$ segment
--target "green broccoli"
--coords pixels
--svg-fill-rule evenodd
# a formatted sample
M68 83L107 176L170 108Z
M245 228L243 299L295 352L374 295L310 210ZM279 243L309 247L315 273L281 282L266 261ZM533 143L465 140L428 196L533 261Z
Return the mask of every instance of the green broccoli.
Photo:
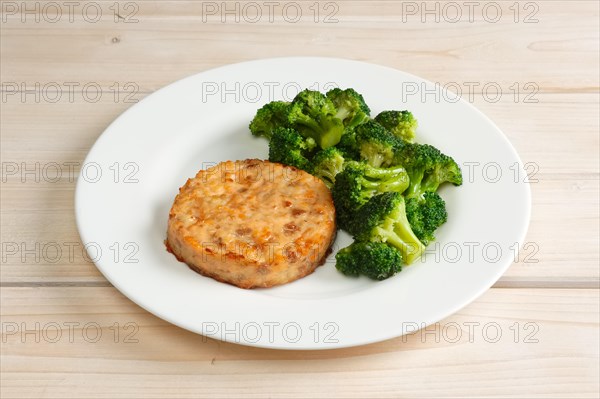
M336 117L342 120L345 128L350 130L360 124L367 122L370 118L370 110L364 100L363 96L351 88L343 90L338 88L335 88L327 92L326 96L330 99L337 109Z
M305 137L311 137L323 150L335 145L340 141L344 128L342 120L336 117L337 110L331 100L320 92L307 89L299 93L291 103L287 121L289 125L297 130Z
M355 129L346 129L342 136L340 141L336 146L343 154L346 159L356 160L360 160L360 155L356 139L356 133Z
M378 114L375 118L375 120L393 134L406 142L414 142L414 140L416 135L417 121L411 112L406 110L404 111L384 111Z
M449 182L456 186L461 186L463 181L462 172L458 164L451 157L444 154L441 154L439 161L435 163L433 169L428 172L424 178L421 184L425 191L429 191L433 192L438 190L439 185L445 182Z
M258 110L255 116L249 126L251 133L256 136L262 136L270 139L272 131L277 127L287 126L288 116L290 108L290 102L274 101L269 103L268 103Z
M406 212L407 218L411 226L412 230L420 241L426 246L435 239L434 233L436 229L447 221L447 213L444 200L436 193L432 192L425 192L422 199L416 198L411 198L406 200Z
M312 153L316 147L316 144L312 138L306 138L301 135L294 129L282 127L278 127L273 130L271 135L271 139L269 143L269 160L271 161L293 166L311 173L312 169L311 157Z
M361 274L365 275L372 279L379 280L383 280L388 278L401 271L402 265L402 255L397 249L384 243L378 242L355 242L349 246L340 250L336 255L336 268L345 275L353 276L357 276Z
M410 183L405 195L409 198L422 196L424 192L435 192L441 183L448 182L458 186L462 184L462 174L459 166L452 158L442 153L436 148L428 144L406 143L395 153L393 164L404 166L410 178Z
M381 168L375 168L363 162L348 161L345 166L343 171L336 176L335 184L332 190L337 216L338 227L353 233L351 227L355 216L356 210L365 204L375 195L387 192L402 192L408 187L409 181L408 176L403 167Z
M393 165L395 152L403 145L402 141L393 135L377 122L372 120L356 127L356 142L360 157L374 167L387 166Z
M312 173L324 181L327 186L331 189L335 183L336 175L344 169L344 164L345 160L342 152L335 147L330 147L320 151L315 154L312 160Z
M406 213L405 199L400 193L394 192L389 192L372 197L364 206L359 209L354 220L351 223L351 232L356 240L361 241L382 242L392 246L399 250L405 263L410 264L416 259L420 257L426 247L423 244L414 233L408 220Z

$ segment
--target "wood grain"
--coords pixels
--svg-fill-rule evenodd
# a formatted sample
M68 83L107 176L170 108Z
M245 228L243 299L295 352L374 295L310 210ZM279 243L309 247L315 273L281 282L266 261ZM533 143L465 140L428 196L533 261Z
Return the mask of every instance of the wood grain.
M83 385L95 397L199 397L216 398L236 396L261 397L362 397L473 396L532 397L594 397L598 391L598 327L599 301L598 290L492 289L478 300L446 320L409 336L361 347L323 351L289 351L267 350L214 341L172 326L140 309L112 288L3 288L2 293L2 311L5 326L2 338L3 372L2 378L3 398L76 397L82 392L72 389ZM97 331L90 326L85 334L81 328L88 324L102 329L101 337L95 343ZM35 342L35 333L22 334L23 329L38 331L40 343ZM127 323L137 326L138 330L123 328ZM120 335L115 339L116 323ZM68 325L73 326L71 339ZM59 327L62 335L56 339Z
M297 23L287 22L295 19L291 9L283 17L284 2L273 12L275 16L270 23L268 10L264 9L256 23L247 22L253 15L241 13L243 2L227 2L230 11L239 3L240 12L228 16L223 13L219 2L159 1L155 2L137 1L136 23L114 22L113 1L101 2L103 13L99 23L89 23L82 16L81 9L74 13L73 23L65 16L55 23L36 23L34 16L8 15L2 27L3 81L33 85L37 82L97 82L105 88L117 83L136 82L142 91L151 92L181 77L226 64L265 57L303 55L342 57L368 61L400 69L443 84L450 82L480 82L480 89L487 82L496 82L506 89L515 83L534 82L544 92L596 92L599 86L597 49L599 37L598 4L592 1L574 1L565 9L561 2L545 1L532 2L537 9L525 8L525 2L518 3L520 12L515 23L514 1L494 2L501 7L499 20L493 24L495 8L484 12L482 3L474 10L471 23L468 8L461 7L462 22L445 22L454 18L444 2L431 2L430 9L438 4L439 13L427 17L420 1L415 15L396 1L347 1L329 2L337 7L335 22L325 23L325 2L299 1L302 17ZM217 3L218 9L216 15L202 11L207 3ZM317 23L310 7L315 4L322 10Z

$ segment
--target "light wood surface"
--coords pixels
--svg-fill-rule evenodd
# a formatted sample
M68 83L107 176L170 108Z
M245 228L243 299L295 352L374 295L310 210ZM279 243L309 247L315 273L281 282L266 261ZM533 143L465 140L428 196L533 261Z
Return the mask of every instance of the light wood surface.
M2 328L0 398L228 397L600 397L599 114L599 4L591 1L546 1L524 2L497 1L503 16L495 24L491 2L476 3L473 22L468 22L468 9L459 1L464 20L452 24L452 2L427 2L429 9L439 9L437 24L433 14L423 15L423 3L386 1L280 2L271 22L264 4L259 22L247 22L256 16L242 13L248 3L227 2L229 10L239 6L238 23L233 15L210 14L222 2L162 1L97 1L103 18L92 24L93 10L82 16L83 1L69 21L68 6L58 1L63 16L58 20L48 1L1 2L0 48L2 189L0 194L2 255L0 273ZM55 262L12 254L12 245L80 244L73 213L74 178L90 146L112 120L133 104L124 100L134 87L133 99L140 99L174 80L217 66L257 58L293 55L339 56L391 66L444 85L454 82L466 90L471 81L476 84L471 101L503 130L525 161L536 165L531 225L521 255L530 255L530 261L518 260L486 294L459 312L425 331L367 346L340 350L299 352L256 349L206 339L173 326L143 311L111 286L79 249ZM23 162L28 166L73 163L73 176L65 171L59 181L7 173L7 168ZM98 102L86 101L81 88L87 84L99 85L103 95ZM302 9L303 19L292 24L293 13L281 15L284 4L295 3ZM502 97L493 103L482 89L488 83L502 87ZM25 91L53 83L39 100ZM337 22L324 23L324 16L334 11ZM65 82L77 83L71 100ZM314 5L320 10L319 22L314 22ZM22 13L23 4L38 13ZM58 102L50 101L56 93L63 95ZM94 333L100 328L101 338L94 342ZM495 328L503 334L495 343ZM457 325L462 338L455 342Z
M320 397L324 395L342 397L455 397L459 396L572 397L597 397L598 353L598 289L491 289L477 301L449 318L409 336L349 349L304 352L256 349L208 339L170 325L139 308L111 287L29 288L3 288L2 311L8 321L32 330L40 322L40 343L35 342L35 334L10 333L3 344L4 364L3 397L79 397L83 390L92 397L209 397ZM45 339L56 340L57 325L63 328L61 337L56 343L44 344ZM89 323L97 326L84 333L81 328ZM135 323L137 330L122 328L128 323ZM102 329L100 338L95 342L97 334L95 328ZM121 328L115 335L115 322ZM69 325L73 331L69 340Z

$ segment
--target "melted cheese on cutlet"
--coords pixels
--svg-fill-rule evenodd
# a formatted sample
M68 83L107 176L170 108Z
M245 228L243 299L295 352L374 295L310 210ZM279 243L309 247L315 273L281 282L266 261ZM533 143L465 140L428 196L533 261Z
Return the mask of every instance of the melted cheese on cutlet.
M216 250L230 258L238 256L252 259L258 265L267 263L271 265L281 264L310 256L317 256L324 239L322 224L333 225L332 211L327 209L328 204L326 192L315 190L315 177L304 173L293 173L291 168L275 168L274 164L256 163L251 160L244 163L225 162L215 167L201 171L180 190L179 207L176 217L185 231L184 241L201 251L212 253Z

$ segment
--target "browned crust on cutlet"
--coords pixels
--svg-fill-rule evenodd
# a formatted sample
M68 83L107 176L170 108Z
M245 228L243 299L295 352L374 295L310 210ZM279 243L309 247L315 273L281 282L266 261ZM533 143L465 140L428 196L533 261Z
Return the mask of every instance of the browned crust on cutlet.
M166 244L169 251L195 271L208 277L243 288L269 287L287 283L312 273L316 267L324 262L335 238L335 212L330 191L321 180L307 173L291 167L260 160L228 161L199 172L196 177L187 181L176 198L170 213Z

